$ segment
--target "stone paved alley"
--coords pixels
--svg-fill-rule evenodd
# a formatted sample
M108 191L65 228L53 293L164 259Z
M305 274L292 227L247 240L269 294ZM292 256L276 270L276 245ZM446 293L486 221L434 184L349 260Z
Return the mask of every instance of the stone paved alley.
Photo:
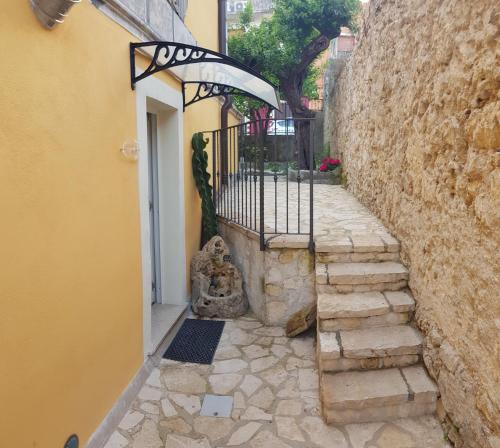
M285 338L283 329L276 327L265 327L249 315L236 320L227 320L213 365L186 364L163 359L152 373L105 448L217 448L221 447L276 448L302 447L313 448L445 448L450 446L445 440L441 426L435 417L429 416L411 419L402 419L386 423L353 424L339 427L326 426L320 416L314 333L292 339ZM201 403L206 393L231 396L235 399L231 418L200 417Z

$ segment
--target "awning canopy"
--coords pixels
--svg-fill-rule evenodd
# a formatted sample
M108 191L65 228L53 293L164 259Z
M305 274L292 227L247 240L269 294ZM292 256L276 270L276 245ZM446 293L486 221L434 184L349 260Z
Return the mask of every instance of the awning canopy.
M275 87L257 72L232 58L205 48L180 43L153 41L155 42L130 43L131 82L133 90L138 81L163 70L169 70L183 82L184 107L204 99L216 96L232 94L238 94L248 96L264 102L275 109L279 109L279 103ZM135 55L137 50L142 51L152 57L150 65L141 73L136 73ZM193 84L197 86L194 96L187 98L186 85Z

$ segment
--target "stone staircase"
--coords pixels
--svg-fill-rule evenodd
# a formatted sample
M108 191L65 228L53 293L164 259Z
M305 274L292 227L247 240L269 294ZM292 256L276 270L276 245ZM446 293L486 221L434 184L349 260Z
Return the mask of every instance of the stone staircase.
M328 423L337 424L371 422L433 414L436 409L438 390L427 374L422 362L422 335L411 325L415 303L407 287L408 271L399 261L399 242L389 235L368 234L360 236L344 236L316 242L316 283L318 312L318 334L317 355L319 367L321 397L323 417Z

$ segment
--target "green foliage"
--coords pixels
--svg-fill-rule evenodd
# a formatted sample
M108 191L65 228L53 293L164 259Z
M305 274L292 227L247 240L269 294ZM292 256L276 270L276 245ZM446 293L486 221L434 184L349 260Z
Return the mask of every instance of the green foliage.
M207 170L208 166L208 153L204 150L209 140L205 140L202 133L197 133L193 135L192 142L193 155L192 156L192 168L195 181L202 203L202 246L214 236L218 235L216 212L212 195L212 188L210 184L210 175Z
M258 26L249 27L246 32L233 35L228 41L229 54L240 61L258 71L275 84L281 83L285 80L298 80L295 84L299 96L305 93L314 98L314 90L312 86L316 70L310 68L321 51L310 47L321 38L330 40L340 35L341 26L352 26L360 5L359 0L276 0L274 15L269 19L264 21Z
M310 65L309 67L307 76L304 82L302 91L302 95L312 100L316 100L319 99L319 95L316 82L320 75L321 71L318 67Z
M253 6L251 2L248 2L245 7L243 11L240 13L239 18L239 23L243 29L248 30L250 26L253 19Z

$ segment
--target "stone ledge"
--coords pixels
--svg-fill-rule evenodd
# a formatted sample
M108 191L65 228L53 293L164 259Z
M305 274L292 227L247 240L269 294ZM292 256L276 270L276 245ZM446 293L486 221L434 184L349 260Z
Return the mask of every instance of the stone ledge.
M361 318L385 314L390 311L390 307L383 294L379 292L369 292L365 293L331 294L318 294L318 315L319 319L354 318Z

